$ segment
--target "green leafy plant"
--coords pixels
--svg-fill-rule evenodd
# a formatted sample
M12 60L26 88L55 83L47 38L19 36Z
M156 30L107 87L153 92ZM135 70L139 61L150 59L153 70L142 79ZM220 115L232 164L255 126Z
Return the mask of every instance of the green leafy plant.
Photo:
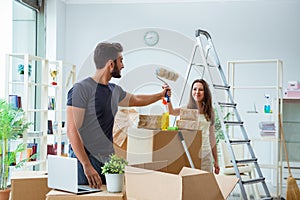
M19 64L18 66L18 70L19 74L24 74L24 65L23 64ZM32 67L29 63L28 68L28 75L30 76L32 71Z
M31 123L27 122L25 118L23 110L14 108L4 100L0 99L0 153L1 157L0 162L0 171L1 175L0 182L0 190L5 190L7 187L7 182L9 171L9 166L15 163L16 158L16 154L25 150L27 145L22 143L17 146L16 150L10 152L9 146L9 142L17 139L27 130ZM16 168L22 166L26 161L35 157L35 155L31 157L23 160L16 164Z
M220 141L225 139L224 134L224 130L223 132L221 121L218 114L216 110L215 111L215 129L216 141L217 145ZM223 118L223 120L228 120L229 118L231 113L229 111ZM228 129L228 127L226 124L226 129ZM226 130L227 132L229 131L227 130Z
M104 163L104 165L105 166L101 167L102 171L102 174L123 174L125 171L125 166L128 165L128 162L124 159L114 154L113 154L111 155L110 156L110 160L108 162Z
M216 141L217 145L220 141L220 140L224 140L225 138L224 139L224 134L222 129L221 122L219 118L219 116L216 110L215 112L215 129Z

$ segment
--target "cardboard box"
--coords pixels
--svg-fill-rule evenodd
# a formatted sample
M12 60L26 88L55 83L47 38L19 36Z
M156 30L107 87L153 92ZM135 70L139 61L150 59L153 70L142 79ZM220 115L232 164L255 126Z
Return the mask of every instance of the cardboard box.
M216 175L197 169L183 167L179 174L174 174L166 172L163 172L163 170L157 171L157 165L150 164L146 164L142 167L127 166L125 172L127 200L141 200L139 199L148 200L197 200L201 199L208 200L219 200L226 199L234 188L238 181L238 178L231 176ZM150 169L154 166L154 170Z
M179 173L183 166L190 167L190 164L185 152L177 131L157 131L144 129L130 128L128 130L127 157L127 159L130 165L136 164L153 162L160 161L168 161L168 168L169 172L175 173ZM191 131L183 130L182 133L193 163L196 168L200 169L201 165L201 159L202 131Z
M178 130L201 130L201 126L200 122L196 121L184 120L177 120L176 122L176 126L180 129Z
M192 109L180 108L180 118L181 120L185 120L198 121L198 110L196 109Z
M139 115L139 117L138 128L142 128L154 130L161 129L161 127L162 115Z
M50 190L48 187L47 182L47 177L46 172L36 171L16 171L12 173L11 182L11 189L12 187L11 198L13 200L38 200L45 199L46 195Z
M99 192L86 194L82 194L78 195L62 191L55 190L51 190L46 196L46 200L75 200L73 199L80 200L125 200L126 198L125 194L123 193L111 193L107 192L106 187L104 184L101 188L104 191Z

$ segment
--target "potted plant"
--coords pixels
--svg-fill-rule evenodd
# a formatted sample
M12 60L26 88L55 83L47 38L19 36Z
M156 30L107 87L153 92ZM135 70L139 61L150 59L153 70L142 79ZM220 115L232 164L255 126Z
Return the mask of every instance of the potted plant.
M9 146L10 141L18 139L24 132L28 128L31 123L27 122L24 116L24 112L20 109L16 109L14 108L4 100L0 98L0 153L1 157L0 162L0 176L1 174L0 183L0 193L8 192L7 197L8 200L10 189L7 188L8 177L9 173L9 166L15 163L16 154L25 150L26 145L22 143L18 145L14 151L10 151ZM16 164L16 167L20 167L25 162L33 157L23 160Z
M18 67L18 72L20 76L21 81L24 81L24 65L23 64L19 64ZM30 78L32 70L32 67L29 63L28 68L28 75Z
M120 157L119 158L116 154L112 154L111 156L110 154L110 159L108 162L104 163L104 165L105 166L101 167L102 171L102 174L104 174L106 179L107 189L108 192L121 192L123 189L124 182L124 178L125 166L128 165L128 162L124 159Z

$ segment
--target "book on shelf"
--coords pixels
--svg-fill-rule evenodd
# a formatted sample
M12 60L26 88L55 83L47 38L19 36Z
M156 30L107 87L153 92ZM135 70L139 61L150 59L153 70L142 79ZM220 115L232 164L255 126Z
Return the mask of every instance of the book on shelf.
M275 131L276 127L274 122L270 121L263 121L259 123L259 128L264 131Z
M9 95L9 103L13 108L17 109L22 108L21 97L22 96L14 95Z
M52 120L48 120L48 134L53 134L53 125Z
M30 158L32 155L37 154L37 148L38 144L36 143L28 143L27 145L27 149L32 149L30 150L31 151L27 150L27 158ZM36 161L36 158L32 158L32 159L29 160L31 161Z
M260 133L261 136L275 136L276 132L276 127L274 122L270 121L263 121L259 123Z
M261 130L260 133L261 136L275 136L276 132L276 130Z

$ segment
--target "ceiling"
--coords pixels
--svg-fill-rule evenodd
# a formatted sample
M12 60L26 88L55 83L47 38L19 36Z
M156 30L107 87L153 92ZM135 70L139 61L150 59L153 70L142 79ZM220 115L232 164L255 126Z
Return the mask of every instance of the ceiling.
M171 3L182 2L186 3L197 2L227 2L238 1L242 1L240 0L61 0L63 1L67 4L106 4L125 3L123 4L132 3ZM246 1L255 1L253 0L243 0Z

